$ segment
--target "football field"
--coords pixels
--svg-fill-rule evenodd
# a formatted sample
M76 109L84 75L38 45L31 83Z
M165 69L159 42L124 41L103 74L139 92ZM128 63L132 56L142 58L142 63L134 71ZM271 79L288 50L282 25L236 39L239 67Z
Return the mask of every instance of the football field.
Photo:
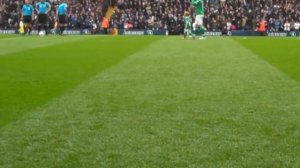
M0 35L0 168L70 168L137 167L161 168L212 167L264 167L269 168L300 167L300 38L236 37L209 37L205 40L182 39L178 36L171 37L157 36L74 36L25 37Z

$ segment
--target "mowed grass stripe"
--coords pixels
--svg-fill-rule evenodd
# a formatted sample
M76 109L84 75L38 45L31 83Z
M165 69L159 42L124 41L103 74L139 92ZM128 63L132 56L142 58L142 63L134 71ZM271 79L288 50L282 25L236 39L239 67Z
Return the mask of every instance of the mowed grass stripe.
M184 41L177 37L170 37L157 42L118 65L113 67L84 83L70 93L38 109L18 122L7 126L0 134L1 138L0 154L3 167L147 167L299 167L299 113L300 89L299 85L237 43L228 38L210 38L205 41Z
M19 53L11 54L0 57L0 127L19 118L24 114L36 107L42 105L51 99L71 89L78 84L101 71L116 64L130 55L142 49L159 38L153 37L145 38L142 40L136 37L129 38L117 37L105 38L99 37L82 41L66 43L53 46L28 50ZM50 38L46 40L54 44L58 38ZM31 40L37 42L35 37ZM65 37L72 39L74 37Z
M69 42L73 42L92 38L96 38L96 36L78 36L80 35L74 36L68 36L64 37L58 36L45 36L41 37L32 35L33 36L18 36L10 35L12 36L7 36L7 38L0 39L0 57L2 57L8 54L21 52L26 50L51 46L53 45L57 45Z
M299 82L300 82L300 60L299 53L300 51L299 46L300 38L267 38L257 37L253 37L245 39L241 38L233 38L237 41L242 45L250 50L261 58L265 60L275 67L277 68L295 80Z

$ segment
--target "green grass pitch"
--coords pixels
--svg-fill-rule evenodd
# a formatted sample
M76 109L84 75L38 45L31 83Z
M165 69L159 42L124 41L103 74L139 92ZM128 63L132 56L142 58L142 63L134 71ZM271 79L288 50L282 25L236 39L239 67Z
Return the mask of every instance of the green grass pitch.
M203 41L197 40L183 40L179 37L141 36L120 36L116 37L94 36L38 37L0 36L0 168L60 168L85 167L89 168L116 167L184 168L189 167L264 167L269 168L300 167L300 38L210 37Z

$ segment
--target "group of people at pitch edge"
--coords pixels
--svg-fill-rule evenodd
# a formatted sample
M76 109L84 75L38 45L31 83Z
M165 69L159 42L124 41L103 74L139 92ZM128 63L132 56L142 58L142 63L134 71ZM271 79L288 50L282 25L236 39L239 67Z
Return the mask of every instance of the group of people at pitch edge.
M192 37L195 39L196 34L197 35L200 35L200 38L198 39L202 40L206 38L205 35L205 29L203 25L204 13L204 4L203 0L192 0L192 4L195 8L196 12L196 16L194 24L193 22L189 12L187 10L184 14L183 21L184 19L184 39L188 37Z
M26 34L31 35L33 17L34 15L34 8L38 16L37 19L38 33L44 28L46 34L47 36L48 30L48 13L50 12L51 8L51 7L50 3L46 2L45 0L41 0L35 4L35 9L33 6L31 2L31 0L25 0L25 3L22 8L22 15L23 23L25 28L24 32L24 36ZM59 34L62 35L67 25L67 18L68 6L66 2L66 0L61 0L61 2L57 8L56 11L57 16L58 20L58 25L60 29Z

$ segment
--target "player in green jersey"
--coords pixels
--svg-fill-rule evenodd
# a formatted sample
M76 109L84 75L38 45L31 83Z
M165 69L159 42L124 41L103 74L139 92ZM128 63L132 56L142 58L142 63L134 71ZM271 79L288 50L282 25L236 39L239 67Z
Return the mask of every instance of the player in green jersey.
M189 12L185 12L184 15L183 19L184 21L184 39L187 37L192 36L192 22L193 22L191 17L190 16Z
M204 4L203 0L192 0L192 5L194 6L196 10L196 14L195 23L193 25L193 30L196 32L200 32L196 34L199 34L201 36L200 39L205 39L205 29L203 24L204 14Z

